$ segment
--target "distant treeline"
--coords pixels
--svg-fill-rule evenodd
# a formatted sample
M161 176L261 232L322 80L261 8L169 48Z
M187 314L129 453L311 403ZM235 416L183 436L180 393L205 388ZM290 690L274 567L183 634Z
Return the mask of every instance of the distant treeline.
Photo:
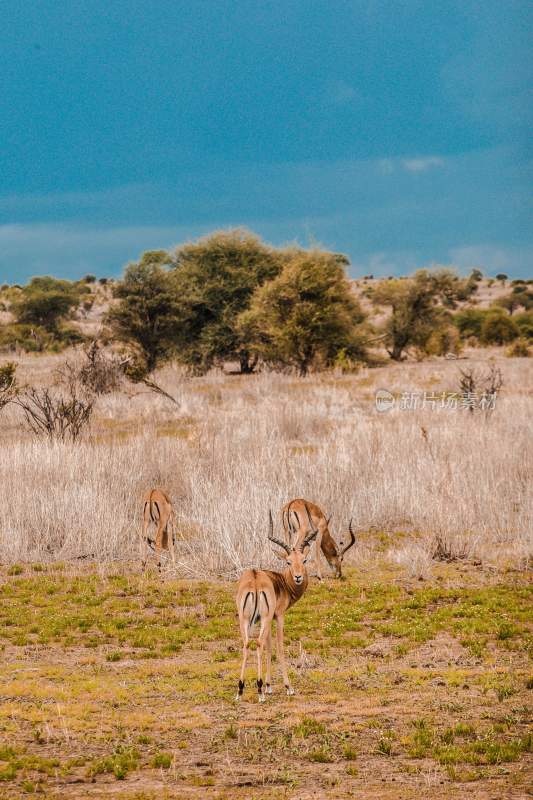
M96 279L93 274L75 282L46 277L33 278L26 286L0 286L0 311L11 312L0 328L0 347L5 353L18 348L36 351L58 350L85 340L79 328L72 324L73 315L83 319L97 302L108 307L102 319L101 340L118 344L129 355L130 378L142 380L165 362L175 359L197 374L228 361L237 361L243 373L252 372L259 363L304 374L311 370L338 367L347 370L377 359L376 346L383 345L392 359L401 360L411 351L418 357L458 353L464 343L494 345L511 344L516 355L528 355L528 342L533 339L533 293L530 281L510 281L502 273L495 278L507 291L488 309L475 308L476 294L484 275L476 268L465 278L448 268L420 270L409 277L367 282L362 292L378 312L388 310L384 323L371 322L346 275L347 257L317 248L309 250L294 246L278 248L268 245L250 231L240 229L215 233L171 251L147 251L138 262L128 265L121 280Z

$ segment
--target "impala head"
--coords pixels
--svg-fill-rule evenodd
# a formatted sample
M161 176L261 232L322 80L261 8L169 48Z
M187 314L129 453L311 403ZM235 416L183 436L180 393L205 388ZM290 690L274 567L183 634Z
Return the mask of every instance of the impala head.
M355 535L352 528L352 519L349 521L348 532L343 533L338 543L335 543L336 552L328 558L328 562L333 570L336 578L342 578L342 563L346 553L355 543ZM330 517L327 521L329 526Z
M285 560L291 575L296 585L302 585L306 576L306 571L305 564L308 558L311 544L318 534L318 529L314 528L309 512L306 506L310 527L310 531L301 544L297 547L292 547L285 542L274 537L273 532L273 520L271 511L269 511L269 532L268 539L281 548L283 552L276 552L277 555Z

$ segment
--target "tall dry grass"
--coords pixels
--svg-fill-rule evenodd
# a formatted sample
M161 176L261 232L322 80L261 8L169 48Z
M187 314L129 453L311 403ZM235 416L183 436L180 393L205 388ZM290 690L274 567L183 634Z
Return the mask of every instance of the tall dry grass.
M56 444L23 433L14 407L0 416L3 443L0 464L0 561L93 557L103 560L136 558L142 493L154 484L166 487L174 500L178 522L178 557L180 572L190 575L217 574L232 575L244 566L273 563L266 537L268 508L278 511L291 496L311 498L333 515L332 530L338 533L352 515L359 531L370 531L351 552L351 559L372 559L372 544L383 530L391 533L392 558L417 573L427 571L437 535L451 554L474 558L490 564L525 567L532 549L532 461L533 377L527 359L500 359L506 385L492 414L425 410L376 413L373 400L376 386L400 391L458 389L458 365L444 361L392 366L348 376L322 376L301 379L273 374L245 377L214 375L187 381L178 371L166 370L160 381L182 401L180 410L158 396L137 392L131 396L116 394L100 398L91 432L78 444ZM49 358L46 370L41 359L26 360L22 368L45 382L55 361Z

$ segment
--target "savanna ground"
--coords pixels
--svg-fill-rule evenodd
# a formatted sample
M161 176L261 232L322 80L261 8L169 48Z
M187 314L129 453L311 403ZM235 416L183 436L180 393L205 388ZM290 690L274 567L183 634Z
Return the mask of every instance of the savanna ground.
M247 378L217 374L189 381L172 369L159 376L181 405L130 388L101 398L89 433L77 444L48 443L25 432L15 409L8 407L0 417L2 439L0 531L0 797L228 798L463 798L525 798L532 784L531 733L531 485L532 370L527 359L507 359L500 352L473 351L461 362L434 361L395 365L348 375L322 375L303 380L268 374ZM286 616L286 639L296 696L285 697L274 662L274 696L259 706L253 686L255 657L250 658L244 702L234 703L240 655L232 581L244 566L275 566L266 539L266 514L293 496L308 496L333 513L332 530L336 536L353 515L358 541L346 560L346 581L312 579L306 595ZM154 484L166 487L176 503L178 572L166 565L161 577L152 569L141 576L136 558L142 492ZM494 411L437 408L399 409L403 391L447 396L458 389L458 366L486 371L489 355L502 371L505 382ZM18 372L46 385L62 357L23 357ZM374 406L375 388L389 388L398 399L395 410L379 415Z

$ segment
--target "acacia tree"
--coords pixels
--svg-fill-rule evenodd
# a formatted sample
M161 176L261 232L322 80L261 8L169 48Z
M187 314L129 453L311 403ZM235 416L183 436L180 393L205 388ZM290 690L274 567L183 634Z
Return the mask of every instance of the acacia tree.
M372 299L375 304L389 306L391 310L391 314L385 326L386 340L390 357L397 361L402 360L406 349L414 345L423 350L434 332L449 325L450 316L444 307L454 308L458 299L464 299L465 293L469 291L462 280L452 271L447 269L440 269L435 271L419 270L410 278L384 281L373 291Z
M66 280L60 280L47 276L33 278L22 290L18 299L13 305L13 309L18 322L41 327L50 333L56 333L60 322L71 314L72 310L79 304L81 293L88 291L86 286L82 289L79 285Z
M8 362L0 366L0 410L15 399L19 391L16 379L16 364L13 362Z
M294 367L303 377L311 368L331 366L339 355L355 359L364 358L364 352L356 326L364 320L364 315L352 293L344 271L345 258L328 252L292 250L285 254L286 263L280 275L256 290L249 309L240 314L238 325L242 338L250 343L250 350L275 367Z
M238 317L248 306L255 289L279 274L283 258L281 252L264 244L256 235L244 229L218 232L177 249L174 255L175 284L180 304L182 322L178 338L178 359L198 371L205 371L215 364L234 359L238 360L243 373L253 372L258 357L252 353L237 324Z
M114 286L113 295L118 301L107 314L106 319L115 339L125 344L131 352L138 379L142 379L175 354L181 318L181 313L174 273L168 269L171 259L167 251L149 251L143 255L140 262L130 264L126 269L123 279Z

